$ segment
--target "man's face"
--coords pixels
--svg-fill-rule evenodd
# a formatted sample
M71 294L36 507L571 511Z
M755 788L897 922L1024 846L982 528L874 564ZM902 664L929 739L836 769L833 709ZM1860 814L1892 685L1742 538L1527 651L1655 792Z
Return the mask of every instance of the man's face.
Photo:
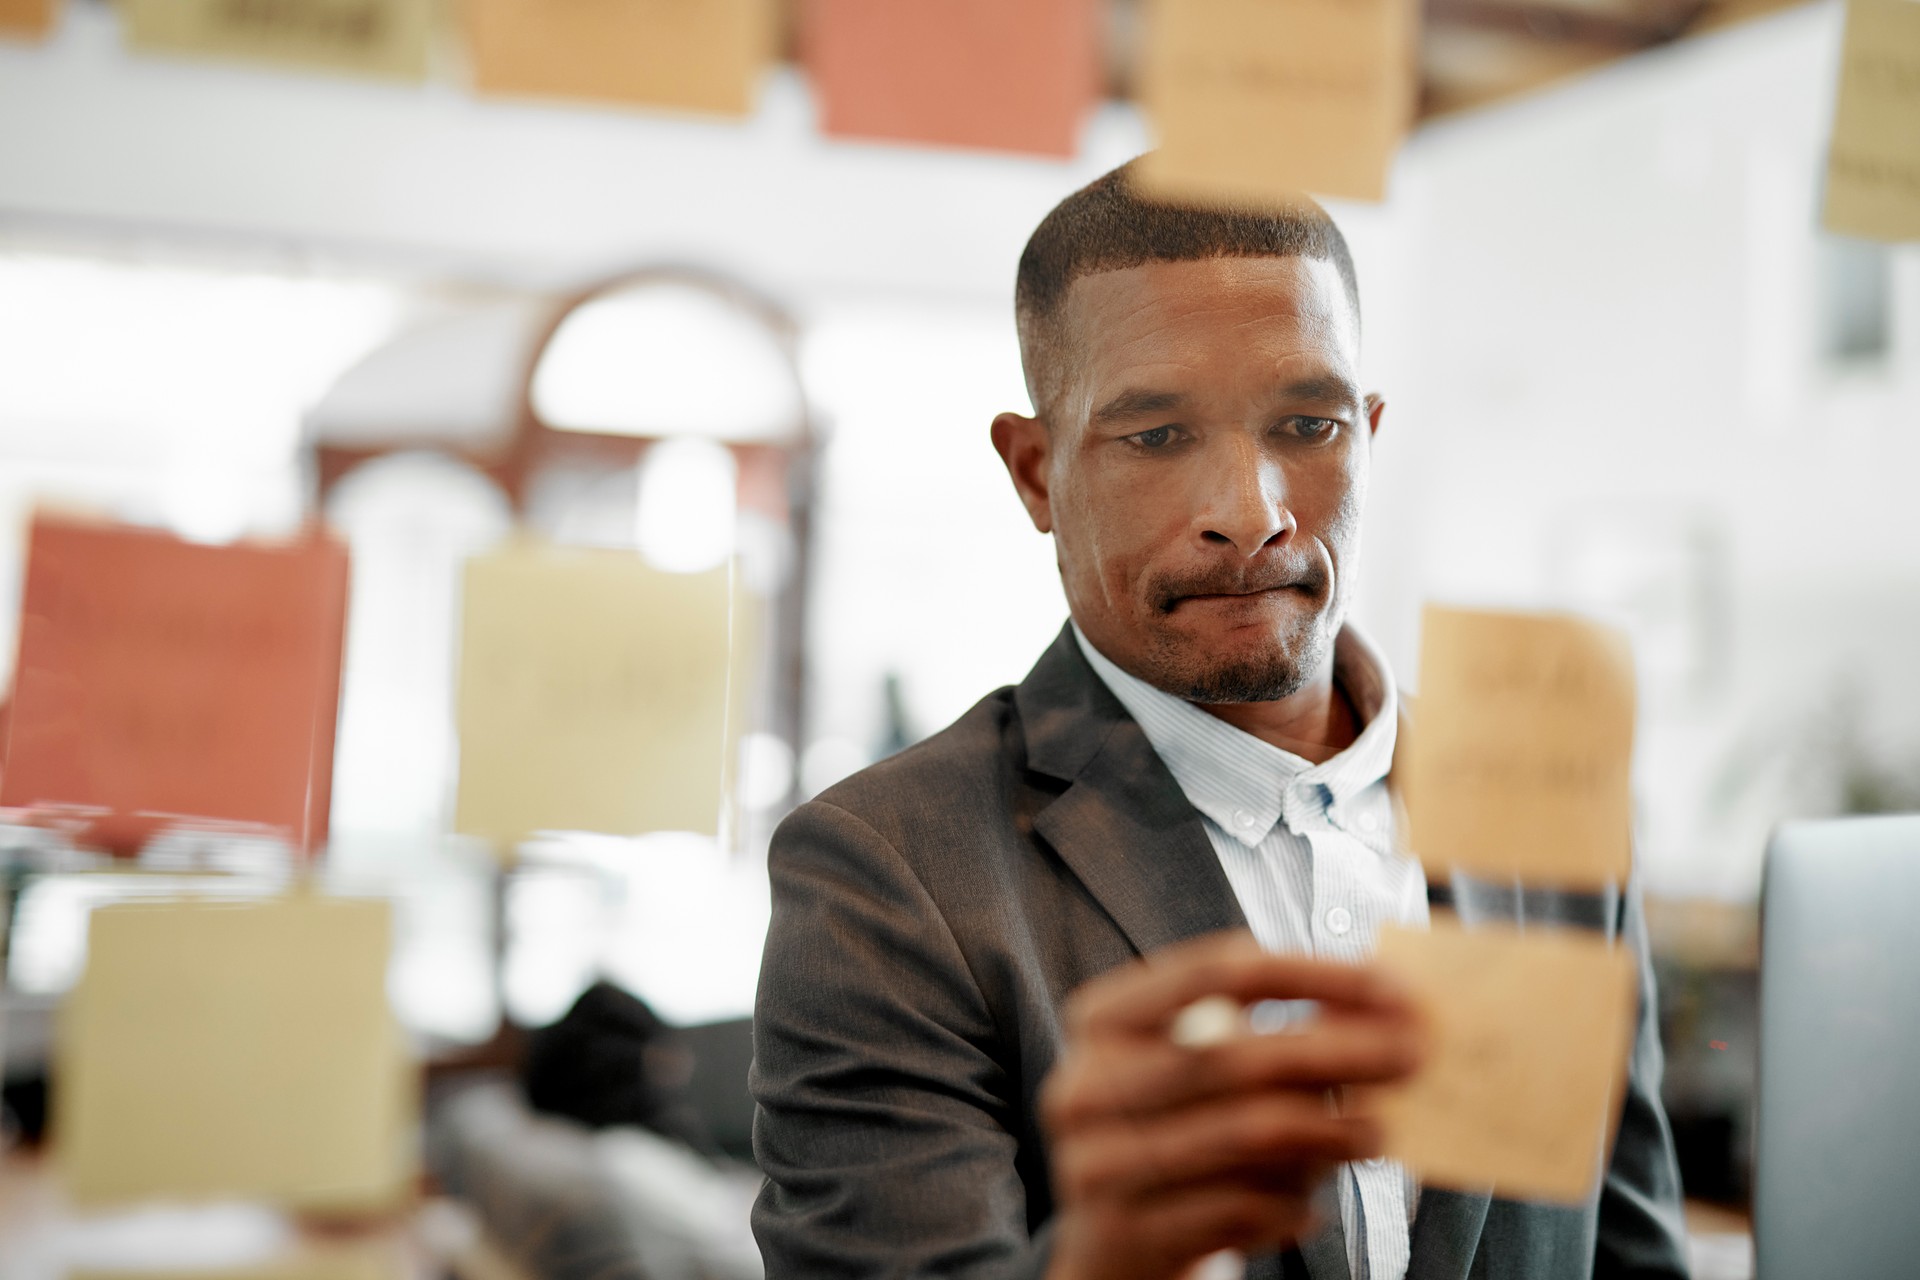
M1345 610L1380 403L1357 390L1358 323L1334 264L1299 256L1154 263L1076 280L1065 303L1065 385L1046 428L1024 419L1034 445L1024 470L997 422L994 435L1036 524L1052 533L1072 615L1093 645L1124 668L1169 692L1205 704L1286 698L1324 669Z

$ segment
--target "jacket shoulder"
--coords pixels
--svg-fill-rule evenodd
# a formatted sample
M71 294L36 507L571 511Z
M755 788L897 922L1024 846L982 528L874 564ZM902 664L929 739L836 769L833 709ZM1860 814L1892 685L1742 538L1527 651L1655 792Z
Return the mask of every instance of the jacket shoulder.
M952 724L929 737L838 782L815 797L812 803L832 806L852 814L905 852L913 829L946 818L962 818L973 825L1007 811L1012 791L1025 772L1025 742L1011 685L989 693Z

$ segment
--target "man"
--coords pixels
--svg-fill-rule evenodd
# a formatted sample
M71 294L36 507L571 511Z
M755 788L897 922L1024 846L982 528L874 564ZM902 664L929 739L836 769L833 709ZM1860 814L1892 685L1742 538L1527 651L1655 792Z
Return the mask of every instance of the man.
M1568 896L1463 886L1462 913L1516 913L1596 926L1641 950L1643 1012L1618 1137L1600 1190L1581 1207L1529 1205L1419 1185L1383 1158L1375 1127L1330 1105L1330 1090L1405 1077L1422 1052L1417 1016L1366 960L1381 923L1425 924L1429 892L1417 865L1394 851L1388 786L1398 711L1392 676L1346 618L1381 399L1360 393L1358 292L1344 239L1316 205L1261 216L1155 206L1135 197L1124 168L1068 198L1040 225L1021 259L1015 301L1033 416L1001 414L991 437L1036 528L1052 534L1072 621L1019 686L992 694L945 732L831 789L784 821L771 847L774 902L756 1018L756 1150L767 1179L754 1218L770 1276L1001 1276L1156 1280L1235 1271L1315 1280L1505 1280L1684 1275L1675 1164L1657 1094L1660 1060L1642 935L1631 895ZM1219 994L1242 1004L1311 999L1319 1012L1289 1031L1193 1047L1171 1033L1184 1008Z

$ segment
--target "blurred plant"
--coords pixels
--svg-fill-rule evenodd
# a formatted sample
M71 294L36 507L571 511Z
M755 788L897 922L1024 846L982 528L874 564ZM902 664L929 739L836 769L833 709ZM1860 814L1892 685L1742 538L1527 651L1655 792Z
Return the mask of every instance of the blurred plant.
M1735 744L1716 775L1708 797L1708 809L1718 817L1727 816L1764 787L1779 818L1920 811L1920 747L1893 743L1869 733L1866 700L1857 685L1843 681L1815 709L1736 735Z
M1835 814L1868 814L1920 810L1920 752L1911 747L1897 748L1885 742L1872 742L1862 730L1868 719L1859 689L1847 686L1833 699L1824 728L1823 750L1830 772Z

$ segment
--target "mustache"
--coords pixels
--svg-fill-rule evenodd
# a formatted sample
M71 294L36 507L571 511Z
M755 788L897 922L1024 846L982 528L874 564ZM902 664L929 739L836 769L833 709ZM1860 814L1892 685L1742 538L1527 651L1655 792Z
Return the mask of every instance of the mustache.
M1300 590L1317 597L1326 594L1329 576L1326 566L1311 560L1297 565L1269 564L1250 569L1225 566L1189 573L1162 575L1149 584L1149 598L1160 613L1169 613L1185 598L1206 595L1245 595L1267 590L1286 589Z

